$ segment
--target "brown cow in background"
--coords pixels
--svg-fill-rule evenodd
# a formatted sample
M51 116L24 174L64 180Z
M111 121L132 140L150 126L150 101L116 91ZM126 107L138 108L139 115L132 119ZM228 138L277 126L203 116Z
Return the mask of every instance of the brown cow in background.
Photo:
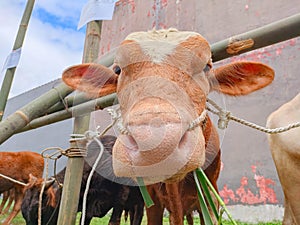
M44 159L40 154L32 152L26 151L21 152L0 152L0 173L21 182L26 183L29 181L29 173L37 177L42 177L44 168ZM6 225L10 224L13 219L18 213L20 211L23 198L24 194L24 186L15 183L4 178L0 177L0 193L14 189L14 199L15 203L12 211L6 219L2 224Z
M282 133L268 135L268 139L270 148L284 194L284 200L285 208L283 222L284 225L300 224L300 140L300 128L296 128ZM272 128L283 127L293 123L300 122L300 93L296 97L289 102L283 105L268 117L267 127Z
M113 163L114 171L117 176L132 177L142 177L147 186L155 205L147 209L148 225L161 225L164 207L170 212L170 224L177 225L182 225L184 215L190 215L191 210L199 209L194 181L190 179L191 172L199 167L205 168L215 188L220 169L220 152L218 135L205 111L207 94L211 91L215 91L234 96L245 95L264 87L272 82L274 75L274 71L264 64L252 62L235 62L212 70L211 50L208 42L199 34L195 32L179 31L175 29L153 31L146 32L137 32L129 35L117 50L113 70L97 64L84 64L72 67L65 71L63 75L64 82L75 89L81 90L95 96L103 96L117 91L121 114L119 129L121 133L118 138L113 150Z

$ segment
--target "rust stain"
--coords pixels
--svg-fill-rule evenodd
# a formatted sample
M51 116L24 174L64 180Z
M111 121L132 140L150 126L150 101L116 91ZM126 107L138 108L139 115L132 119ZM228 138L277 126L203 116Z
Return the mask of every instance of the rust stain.
M278 203L278 202L275 191L271 188L269 187L270 185L274 186L275 184L275 183L272 179L266 178L262 176L258 175L255 174L254 178L256 182L256 184L259 189L259 197L258 202L266 204L267 202L272 203Z
M108 42L107 47L106 51L107 50L108 53L110 51L111 47L111 42Z
M223 198L225 204L231 203L230 202L230 201L235 202L238 200L236 199L234 191L232 189L228 189L227 185L225 184L223 188L219 193L222 198Z
M167 7L168 3L168 0L161 0L161 4L162 8L163 8Z
M282 49L281 48L277 48L276 50L276 54L277 56L282 54Z
M104 55L105 51L104 47L102 46L100 51L100 55Z
M158 24L159 28L164 29L166 29L168 27L167 24L165 24L161 22Z
M248 39L244 40L230 40L230 42L227 47L226 50L228 54L236 54L243 50L250 48L254 45L254 40L252 39Z
M284 50L291 47L296 47L300 44L297 38L295 38L284 42L258 49L254 51L248 52L244 54L236 56L231 57L223 62L224 64L227 62L233 62L247 60L256 61L260 61L269 62L273 60L277 57L280 57L281 54L283 54ZM297 49L300 50L300 48Z
M240 181L240 187L235 190L229 189L226 183L223 188L220 192L219 192L225 203L225 204L232 203L241 203L250 205L255 204L264 204L269 203L274 204L278 202L275 191L271 188L276 184L273 180L257 174L257 166L252 164L251 169L254 175L253 178L255 181L257 189L258 190L253 193L249 186L249 178L245 176L242 177Z
M255 175L257 167L256 165L252 165L251 168L252 171Z
M297 39L295 38L288 41L288 42L290 46L295 46L297 43Z
M154 20L152 24L152 29L156 27L156 22Z
M134 13L135 13L136 7L135 0L121 0L117 1L115 5L117 6L122 5L123 7L127 5L130 5L131 7L131 12Z

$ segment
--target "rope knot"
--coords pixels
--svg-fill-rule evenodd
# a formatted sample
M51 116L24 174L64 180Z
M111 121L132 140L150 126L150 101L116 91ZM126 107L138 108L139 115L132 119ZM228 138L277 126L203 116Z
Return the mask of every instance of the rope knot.
M227 128L228 126L228 124L230 120L231 112L223 110L221 110L220 112L219 110L218 117L219 115L218 124L218 128L223 130Z
M71 137L70 141L69 139L70 144L70 148L69 148L64 152L64 156L65 155L69 157L83 157L87 156L87 152L86 145L88 140L87 139L85 136L86 135L78 134L72 134Z
M129 130L123 125L123 123L121 115L120 108L116 108L118 109L109 109L107 110L110 115L111 115L113 122L114 123L116 123L117 128L121 134L128 135L130 134Z
M85 136L87 140L93 140L95 138L99 137L100 133L99 135L99 132L95 131L97 132L89 130L85 132L84 135Z
M109 113L113 120L118 120L121 116L120 112L120 108L115 109L111 108L106 110L108 111L107 112Z

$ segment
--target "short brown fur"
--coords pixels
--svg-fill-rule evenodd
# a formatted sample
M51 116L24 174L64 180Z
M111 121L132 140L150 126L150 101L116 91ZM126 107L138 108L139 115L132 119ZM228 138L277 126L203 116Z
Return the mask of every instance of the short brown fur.
M21 152L0 152L0 173L7 176L19 181L26 183L29 181L29 175L31 174L37 177L42 177L44 168L44 159L40 154L32 152L26 151ZM6 225L10 224L14 217L17 215L21 208L22 200L23 200L25 187L11 182L3 178L0 178L0 193L13 189L14 189L14 197L15 203L12 211L10 214L2 224Z

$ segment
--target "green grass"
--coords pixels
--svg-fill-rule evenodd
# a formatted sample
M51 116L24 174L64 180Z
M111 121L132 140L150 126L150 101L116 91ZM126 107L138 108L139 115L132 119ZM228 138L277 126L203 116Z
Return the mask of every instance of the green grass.
M14 219L11 224L12 225L24 225L25 223L25 221L22 216L20 212ZM1 213L0 218L0 224L3 222L8 215L9 214L3 215Z
M94 218L91 223L91 225L107 225L110 217L108 216L103 217L105 218ZM12 225L25 225L25 221L22 216L20 212L16 218L15 218L11 224ZM281 222L277 221L273 222L265 223L258 223L255 225L281 225ZM197 218L194 218L194 223L195 225L199 225L200 223L199 218L195 217ZM122 218L121 225L128 225L130 224L129 221L125 222L124 219L125 218ZM144 216L142 223L142 225L147 225L146 220L146 216ZM169 225L168 218L164 218L164 225ZM0 215L0 223L4 220L6 216L4 215ZM232 224L228 221L225 221L224 220L223 225L229 225ZM237 222L240 225L251 225L253 224ZM80 214L78 214L77 218L76 225L79 225L79 218ZM185 224L186 225L187 225L186 221Z

